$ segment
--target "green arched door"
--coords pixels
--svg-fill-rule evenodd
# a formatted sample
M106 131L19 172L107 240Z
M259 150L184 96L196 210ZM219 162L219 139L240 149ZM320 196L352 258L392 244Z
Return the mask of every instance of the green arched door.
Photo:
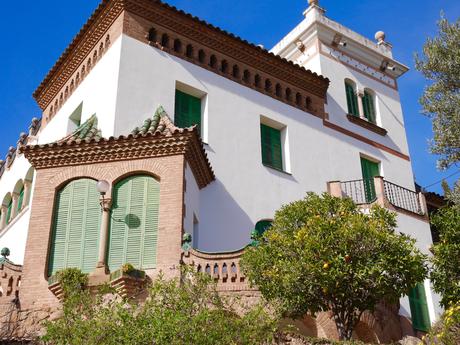
M48 268L48 272L49 276L55 274L58 270L71 267L81 269L83 272L88 273L94 270L97 263L101 214L101 210L99 202L99 194L96 188L96 181L89 179L79 179L73 181L68 184L57 193L54 211L54 219Z
M109 235L108 264L110 271L118 270L123 264L128 263L139 269L147 269L156 268L159 209L159 201L160 187L159 182L152 177L144 175L131 176L119 182L114 186L111 222Z

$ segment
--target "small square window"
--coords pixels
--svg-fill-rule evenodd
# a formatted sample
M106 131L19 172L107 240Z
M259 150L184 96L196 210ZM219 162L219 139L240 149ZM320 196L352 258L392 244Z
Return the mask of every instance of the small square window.
M281 130L274 128L264 124L261 124L261 137L262 159L262 163L267 166L271 167L278 170L283 170L283 157L281 137Z
M202 100L199 98L188 94L179 90L176 90L175 105L175 112L174 121L175 125L181 128L186 128L197 124L198 133L201 134L201 128Z

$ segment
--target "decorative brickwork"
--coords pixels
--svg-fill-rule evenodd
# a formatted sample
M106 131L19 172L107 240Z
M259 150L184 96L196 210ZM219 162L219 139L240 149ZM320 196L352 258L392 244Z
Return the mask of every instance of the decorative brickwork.
M145 0L140 1L126 0L104 0L54 66L34 93L34 97L44 112L44 125L50 120L107 50L110 45L122 32L143 42L148 43L179 57L274 98L320 117L324 118L324 106L329 80L277 56L263 49L159 1Z

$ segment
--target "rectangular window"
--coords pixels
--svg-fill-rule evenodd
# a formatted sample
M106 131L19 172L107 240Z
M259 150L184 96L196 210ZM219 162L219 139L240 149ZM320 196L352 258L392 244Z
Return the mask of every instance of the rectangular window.
M348 112L350 114L359 117L359 112L358 101L354 86L347 82L345 83Z
M374 181L374 177L379 176L380 174L379 163L377 163L361 157L361 165L363 178L364 190L367 204L372 202L376 200L376 196Z
M194 125L197 125L198 132L201 136L201 99L190 95L181 91L176 90L175 103L175 111L174 122L177 127L184 128L190 127Z
M409 292L409 298L412 320L412 324L414 329L426 332L429 331L431 325L429 316L428 307L426 299L426 295L424 285L420 283Z
M268 166L279 170L283 170L282 144L281 143L281 131L263 124L261 124L261 136L262 156L262 160L263 164Z
M74 132L81 124L81 120L83 107L83 102L79 104L79 105L72 113L69 117L67 133L70 134Z
M363 109L365 118L370 122L375 124L376 122L375 110L374 103L374 97L369 92L365 91L364 90L364 95L362 99L363 105Z

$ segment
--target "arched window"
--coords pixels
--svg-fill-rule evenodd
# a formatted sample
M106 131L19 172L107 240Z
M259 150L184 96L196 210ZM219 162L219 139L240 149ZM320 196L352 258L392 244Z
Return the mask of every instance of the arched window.
M198 59L200 63L204 63L206 58L206 55L204 51L200 49L198 53Z
M268 220L262 220L258 222L257 222L255 226L255 231L256 231L258 236L260 236L267 230L272 226L272 221Z
M296 93L296 104L299 106L301 106L302 101L302 97L300 93Z
M10 223L12 214L13 202L12 198L11 197L7 205L6 222L7 226Z
M164 47L168 48L169 46L169 36L167 34L163 34L162 36L161 45Z
M271 92L272 88L272 84L270 80L271 79L266 79L265 82L265 91L267 92Z
M193 46L190 44L188 44L186 48L186 56L189 58L193 58Z
M180 40L179 39L175 39L174 42L174 51L180 53L182 50L182 44Z
M159 182L152 177L144 175L136 175L123 179L114 186L113 197L112 213L109 237L108 262L109 269L112 271L119 269L124 263L129 263L140 269L148 269L155 268L157 260L157 245L159 214L159 202L160 186Z
M48 271L49 276L53 275L59 270L72 267L77 268L88 274L96 267L98 256L101 210L99 203L99 194L96 187L96 181L86 178L82 178L73 181L64 186L57 194L55 201L53 226L49 258Z
M275 93L277 97L282 97L282 89L281 85L277 83L275 87Z
M209 66L212 68L217 68L218 60L217 62L217 57L215 55L211 55L210 60Z
M285 97L288 102L292 101L292 92L290 88L287 88L285 92Z
M350 115L359 116L358 99L356 93L356 84L349 80L345 80L345 86L347 102L348 112Z
M370 122L376 124L375 98L373 92L367 89L364 91L364 95L362 99L363 105L363 110L365 118Z
M228 73L228 62L226 60L222 60L221 65L221 72L224 73Z
M234 64L236 65L233 66L232 75L234 78L239 78L240 74L240 71L238 65Z
M244 70L243 75L243 81L247 83L249 83L251 78L251 72L250 74L249 70L245 69L247 70Z
M261 86L261 79L260 75L256 74L254 79L254 83L255 87L260 88Z
M153 42L155 42L157 39L157 32L155 28L151 28L149 31L148 36L148 41Z

